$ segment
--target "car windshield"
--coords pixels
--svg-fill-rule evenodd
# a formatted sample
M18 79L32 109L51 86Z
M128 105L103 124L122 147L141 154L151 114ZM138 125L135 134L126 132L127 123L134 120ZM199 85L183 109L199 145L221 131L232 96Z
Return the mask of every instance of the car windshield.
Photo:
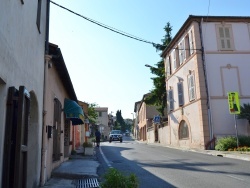
M120 134L120 130L114 130L110 132L112 133L110 134Z

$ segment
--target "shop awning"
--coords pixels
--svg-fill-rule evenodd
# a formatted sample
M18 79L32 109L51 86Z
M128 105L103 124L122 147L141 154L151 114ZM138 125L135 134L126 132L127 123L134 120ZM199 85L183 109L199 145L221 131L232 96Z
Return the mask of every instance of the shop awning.
M75 101L65 98L64 103L64 111L66 115L66 118L68 118L72 121L72 125L75 125L84 124L84 114L82 109Z

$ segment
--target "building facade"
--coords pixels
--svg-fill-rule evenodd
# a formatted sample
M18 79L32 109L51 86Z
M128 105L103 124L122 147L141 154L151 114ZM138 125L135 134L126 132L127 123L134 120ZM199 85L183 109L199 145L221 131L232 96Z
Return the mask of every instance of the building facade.
M89 104L85 102L79 101L78 100L78 104L82 107L84 114L85 118L84 123L83 125L77 125L79 126L80 134L80 141L79 145L82 146L84 142L89 142L88 138L90 137L89 119L88 118L88 110Z
M245 80L247 79L250 68L250 17L203 16L190 16L161 55L165 59L166 82L166 87L168 98L168 128L166 140L167 144L182 147L188 147L205 149L214 147L214 137L216 138L228 135L235 135L235 126L234 115L229 113L228 100L227 92L238 92L241 104L250 102L250 88ZM250 128L246 120L237 120L239 135L250 135Z
M133 129L134 127L133 132L133 134L135 138L135 139L139 140L139 128L138 124L139 122L139 118L138 113L139 115L139 109L141 101L137 101L136 103L135 101L134 107L134 111L135 115Z
M75 149L75 145L77 142L77 138L74 132L78 127L79 125L84 124L84 116L82 108L78 105L78 101L68 72L60 49L57 45L51 44L49 46L49 54L46 65L45 70L45 78L44 99L45 97L44 105L43 128L42 148L41 175L41 183L42 187L51 177L51 172L63 162L69 159L72 150Z
M135 104L138 108L138 115L136 119L137 119L138 123L138 130L137 132L138 136L137 136L139 140L148 142L149 143L160 142L159 135L159 130L158 132L159 126L155 124L153 124L153 121L154 117L159 115L159 112L158 112L156 107L151 105L147 105L144 101L145 97L149 94L145 94L140 102L141 103L135 103Z
M94 108L96 112L98 115L97 121L96 123L103 138L107 138L108 139L109 134L111 130L109 125L108 108L106 107L96 107Z
M44 64L45 60L44 56L45 52L46 26L46 17L47 1L18 1L1 1L0 12L0 88L0 187L38 187L40 182L41 158L41 150L43 110Z

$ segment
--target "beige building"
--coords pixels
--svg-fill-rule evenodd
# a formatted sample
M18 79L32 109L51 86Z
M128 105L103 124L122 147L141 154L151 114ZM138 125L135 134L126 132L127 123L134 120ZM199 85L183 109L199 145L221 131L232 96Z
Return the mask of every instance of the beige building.
M138 126L137 139L142 140L140 141L145 141L149 143L159 142L159 143L165 139L165 137L162 138L164 139L161 139L159 131L159 127L160 128L164 127L164 123L159 126L159 124L154 124L153 119L154 121L154 117L159 116L159 112L157 111L155 106L147 105L144 101L145 97L149 94L145 94L139 104L137 101L135 104L135 112L138 109L136 120L138 122Z
M84 124L80 125L78 125L80 128L80 146L81 144L81 147L84 142L88 142L91 140L88 140L88 139L90 135L89 123L88 114L88 108L89 104L85 102L79 101L78 102L81 107L82 107L84 114L85 117Z
M104 138L108 138L109 134L111 130L110 131L109 121L108 112L108 108L106 107L96 107L94 108L98 115L98 118L96 123L98 126L100 131Z
M235 126L234 115L229 113L227 92L238 92L241 104L250 102L250 89L249 84L244 80L248 80L250 67L250 17L202 16L189 16L185 22L164 51L162 55L165 61L166 79L166 86L168 98L168 125L165 129L165 140L167 144L180 147L197 148L205 149L214 147L214 136L216 138L227 135L236 135ZM250 128L246 120L237 120L239 135L250 135Z
M46 11L47 1L22 1L18 0L16 1L1 1L0 10L0 187L4 188L34 187L38 187L40 182L42 137L43 103L44 72L46 29Z
M139 120L139 114L138 116L139 112L139 109L141 101L137 101L136 103L135 101L134 107L134 111L135 115L134 119L134 123L133 128L134 126L133 132L133 136L134 134L135 139L139 140L139 125L138 127Z
M68 72L60 49L57 45L51 44L49 46L49 54L47 58L45 70L45 95L43 126L42 160L41 179L41 186L51 177L52 170L59 166L63 162L68 159L73 147L77 140L74 133L75 127L79 125L84 124L84 116L82 108L78 105L78 101Z

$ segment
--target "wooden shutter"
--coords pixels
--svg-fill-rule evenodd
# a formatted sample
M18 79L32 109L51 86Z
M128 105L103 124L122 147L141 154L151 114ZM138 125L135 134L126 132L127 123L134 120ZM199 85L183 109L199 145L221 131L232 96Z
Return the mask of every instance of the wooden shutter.
M187 59L190 55L189 42L189 35L187 34L184 39L185 41L184 45L185 47L185 53L184 51L185 55L185 59Z
M166 78L167 78L171 75L170 68L170 58L168 57L166 57L165 66Z
M53 161L60 160L61 152L61 143L60 145L61 139L61 118L62 106L59 100L57 99L55 99L54 102L54 115L53 132Z
M177 67L177 66L176 62L177 64L176 59L176 51L175 48L172 52L173 66L174 71Z
M179 61L181 65L184 61L186 57L185 56L185 40L184 39L179 43L178 48L179 46Z
M15 177L14 175L15 167L14 163L16 154L15 155L16 149L15 151L16 140L16 136L17 132L16 132L18 109L18 91L15 87L11 87L8 89L7 108L6 115L6 119L4 141L3 165L2 174L2 187L14 188L14 183L13 181Z
M168 96L169 98L169 109L171 112L174 108L174 104L173 95L173 90L169 90Z
M190 55L193 54L194 50L192 49L194 49L193 40L193 33L191 29L188 34L189 40L189 49Z
M230 26L218 26L217 31L218 29L218 34L219 38L218 41L219 39L220 50L232 50L233 48L233 47L232 30Z
M65 118L64 131L64 157L68 157L70 153L69 149L70 137L70 120Z
M177 82L178 94L179 106L182 106L184 104L183 93L183 82L179 82L178 84Z
M189 100L191 101L195 99L195 88L194 75L189 75L188 80L189 94Z
M14 184L15 188L24 187L26 187L27 169L27 159L28 155L27 154L28 148L27 143L28 145L28 130L30 107L30 95L28 91L26 90L24 86L20 86L19 89L18 109L17 128L16 147L15 171L15 179Z

